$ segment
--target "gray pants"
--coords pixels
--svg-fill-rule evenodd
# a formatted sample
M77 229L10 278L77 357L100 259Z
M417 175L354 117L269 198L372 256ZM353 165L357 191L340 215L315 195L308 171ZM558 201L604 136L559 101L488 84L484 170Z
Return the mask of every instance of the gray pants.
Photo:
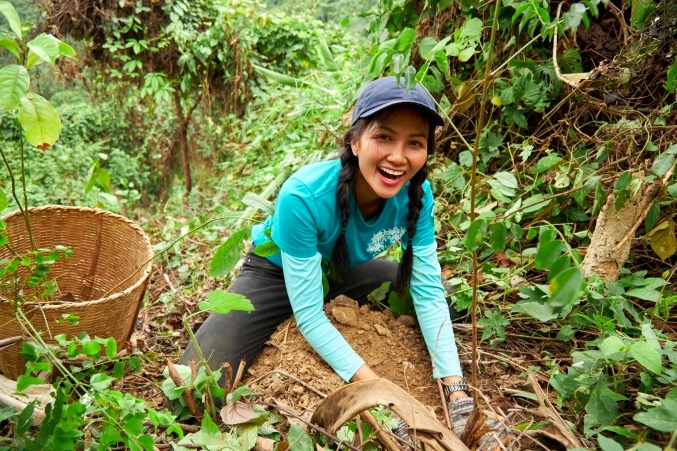
M227 315L212 313L197 331L195 335L203 354L212 370L220 368L227 361L236 372L243 357L249 365L261 351L265 343L280 324L293 314L285 285L282 269L267 260L250 252L245 258L244 264L228 291L241 294L248 298L256 309L252 312L231 311ZM329 292L325 298L325 303L341 294L345 295L359 302L365 302L369 294L388 280L393 288L399 263L385 260L373 260L351 269L345 283L330 283ZM180 364L187 365L192 361L199 362L198 356L191 341L180 359ZM222 385L225 379L225 373L221 380Z

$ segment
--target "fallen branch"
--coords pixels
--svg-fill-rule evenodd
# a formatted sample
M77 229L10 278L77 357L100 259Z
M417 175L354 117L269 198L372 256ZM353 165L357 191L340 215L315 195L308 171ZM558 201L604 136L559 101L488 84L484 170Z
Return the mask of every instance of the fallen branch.
M182 397L194 417L199 420L203 418L203 415L193 397L193 392L192 388L188 387L182 393ZM185 383L170 360L166 358L166 362L168 369L169 375L172 380L177 387L184 387Z
M360 451L359 449L349 444L330 433L327 430L308 421L301 416L291 410L276 403L264 403L266 402L260 404L267 405L267 406L278 410L283 412L287 415L291 416L305 424L307 426L320 433L324 435L335 443L340 446L344 446L348 449L352 451Z
M1 375L0 376L0 406L13 407L16 409L17 413L22 411L32 402L36 401L40 403L35 406L32 416L32 422L34 426L39 426L45 418L45 412L38 405L44 406L53 400L50 394L52 390L52 386L48 384L37 385L29 387L24 393L18 395L17 390L16 382Z

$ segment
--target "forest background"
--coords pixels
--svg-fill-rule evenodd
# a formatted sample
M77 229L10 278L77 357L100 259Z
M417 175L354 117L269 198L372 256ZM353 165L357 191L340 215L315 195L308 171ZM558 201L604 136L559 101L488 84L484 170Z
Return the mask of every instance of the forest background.
M289 174L305 163L333 158L346 128L344 119L361 85L383 74L398 74L406 83L417 79L430 91L449 120L439 135L439 151L430 159L440 259L458 311L471 309L480 347L510 347L511 337L527 336L538 350L544 341L556 342L562 352L541 351L541 359L524 371L525 382L538 380L550 393L569 430L589 449L674 449L677 438L676 261L674 168L677 155L677 114L674 110L677 81L677 5L670 1L429 0L317 1L196 0L11 2L23 22L26 42L47 32L74 49L30 68L31 89L53 104L62 125L58 140L48 148L25 147L27 205L63 204L103 208L132 218L151 236L158 266L174 280L173 288L147 296L145 307L161 306L168 312L186 313L185 299L201 299L227 285L251 225L269 212L277 189ZM60 384L60 417L34 430L23 413L2 408L0 447L81 447L94 442L103 449L121 443L129 449L147 449L161 436L170 443L181 433L172 414L153 410L131 395L123 401L107 390L123 373L96 366L97 379L85 372L79 382L101 402L87 403L69 384ZM291 429L282 433L260 423L216 429L206 420L191 439L243 444L252 433L282 441L300 432ZM19 144L23 132L8 101L8 90L0 89L5 108L0 126L3 159L15 174L20 172ZM3 6L0 67L16 64L9 40L20 40ZM1 174L0 213L17 208L8 171ZM147 354L123 360L125 372L162 357ZM410 313L410 306L393 299L379 299L396 314ZM149 416L168 433L136 425ZM192 382L199 398L208 382ZM158 334L171 336L170 326L158 325ZM63 347L86 347L83 341L70 340ZM542 424L521 424L522 430L546 427ZM38 382L27 373L23 385ZM299 439L291 447L311 446Z

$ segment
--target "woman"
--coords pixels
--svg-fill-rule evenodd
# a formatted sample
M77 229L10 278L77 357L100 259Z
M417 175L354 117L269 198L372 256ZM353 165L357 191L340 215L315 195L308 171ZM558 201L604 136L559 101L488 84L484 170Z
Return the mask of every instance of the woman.
M211 314L195 335L211 368L218 368L226 361L236 369L241 359L252 362L276 327L293 313L301 333L325 361L347 382L378 378L376 374L352 348L324 315L323 304L341 293L360 301L387 280L400 294L411 293L418 320L433 363L434 377L442 379L458 435L473 408L467 385L463 379L437 258L433 224L433 197L427 177L427 158L435 146L434 127L444 124L432 98L419 84L409 90L393 76L372 81L363 91L356 103L339 161L322 162L302 167L284 183L278 196L274 215L253 231L254 244L259 245L271 239L282 251L266 258L249 253L241 270L229 290L246 296L256 308L252 313L232 312L227 315ZM374 258L400 239L406 248L401 264ZM199 360L191 343L181 358L182 365ZM323 296L323 261L330 264L329 292Z

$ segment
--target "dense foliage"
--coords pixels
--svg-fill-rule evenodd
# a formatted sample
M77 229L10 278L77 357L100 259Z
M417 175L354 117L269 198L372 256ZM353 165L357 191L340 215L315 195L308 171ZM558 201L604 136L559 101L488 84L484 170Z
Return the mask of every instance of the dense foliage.
M277 189L290 172L307 162L332 157L345 129L342 120L362 82L390 72L422 83L436 98L449 123L440 133L440 150L431 162L441 262L448 266L456 310L471 310L481 346L510 346L510 333L556 343L567 352L558 356L536 346L543 359L524 372L548 381L562 415L585 446L606 451L673 449L677 440L676 240L675 236L677 135L675 106L677 79L677 5L667 0L628 2L608 0L557 1L381 0L371 8L368 2L318 2L299 11L295 2L270 1L267 10L256 0L168 0L161 2L108 1L96 12L85 6L75 16L64 14L73 2L51 1L47 21L67 39L87 40L78 61L60 62L61 74L78 74L85 83L50 97L64 124L60 137L46 153L28 146L25 153L28 205L55 203L97 206L128 214L152 233L162 268L175 274L187 296L208 292L200 310L222 312L249 307L214 288L214 277L227 278L241 254L249 228L269 210ZM37 382L30 370L41 370L56 357L86 355L93 363L84 371L57 379L57 399L40 431L30 435L29 413L0 408L0 420L11 425L2 446L82 448L85 431L103 449L120 442L130 449L150 449L161 425L168 427L167 442L184 434L174 422L193 413L169 375L162 385L166 396L182 404L175 412L150 410L141 400L108 387L152 356L117 357L117 344L91 337L61 337L58 349L37 346L26 351L34 360L20 382L22 388ZM213 408L207 400L201 431L182 438L184 444L214 443L247 449L259 435L282 441L275 416L256 409L248 423L219 430ZM216 383L219 374L177 369L198 400L224 395L230 405L253 395L244 387L226 394ZM12 111L2 113L2 145L14 174L19 170L21 130ZM179 310L176 292L166 291L153 300ZM285 439L314 447L296 426ZM177 172L176 147L194 172ZM0 192L0 211L14 209L13 200ZM9 194L9 178L2 175L0 188ZM389 306L398 314L408 308L395 302ZM194 184L171 183L174 179L195 178ZM544 427L524 422L517 429ZM3 33L11 37L13 31L2 22ZM208 269L204 256L214 257Z

